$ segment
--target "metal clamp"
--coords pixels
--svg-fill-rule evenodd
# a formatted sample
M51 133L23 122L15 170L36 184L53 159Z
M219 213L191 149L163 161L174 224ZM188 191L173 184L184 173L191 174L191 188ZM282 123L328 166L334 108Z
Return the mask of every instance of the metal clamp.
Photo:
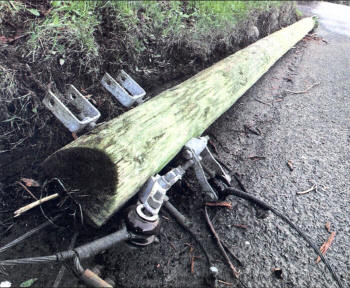
M207 137L193 138L185 144L184 155L187 160L191 158L194 162L193 166L196 177L201 187L203 192L212 200L218 200L218 196L207 180L217 176L221 176L228 183L230 183L231 179L211 153L207 146L207 143L210 137L206 136Z
M149 220L153 220L154 215L157 215L163 203L166 196L166 193L170 188L173 185L179 180L181 179L185 172L185 171L181 166L172 169L169 172L162 176L158 175L158 174L150 178L146 183L144 187L141 191L139 195L139 200L142 204L144 209L152 216L149 216ZM144 215L141 216L145 217Z
M55 116L70 132L75 133L81 130L87 126L94 127L101 114L73 85L69 85L66 95L56 95L51 91L49 90L43 101L42 101L46 108L50 110Z
M210 197L211 200L217 200L218 196L207 180L214 177L219 176L226 180L229 184L230 180L230 177L223 169L208 149L207 145L209 137L191 138L185 145L183 153L183 157L187 160L184 164L172 169L164 175L162 176L158 174L148 179L146 183L140 191L139 196L139 205L136 210L138 215L143 219L147 221L155 221L158 217L159 211L167 197L166 193L174 183L181 179L185 172L189 167L194 166L195 173L203 192Z
M134 104L135 102L139 104L143 102L143 98L146 94L145 90L139 86L137 82L130 77L125 71L121 70L121 72L117 75L116 80L106 72L102 79L101 83L123 106L128 108Z

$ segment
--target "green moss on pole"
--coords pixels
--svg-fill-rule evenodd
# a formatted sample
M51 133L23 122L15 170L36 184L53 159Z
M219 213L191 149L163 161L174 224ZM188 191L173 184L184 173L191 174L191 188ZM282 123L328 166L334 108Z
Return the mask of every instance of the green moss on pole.
M147 102L96 128L89 134L80 137L51 156L45 161L48 163L63 151L72 148L90 148L95 149L106 155L113 167L115 173L113 191L99 197L99 202L92 197L82 205L84 212L95 225L100 226L128 201L131 197L135 195L148 178L161 170L181 149L190 138L198 136L226 111L282 56L308 33L314 26L314 20L310 18L304 18L296 23L278 31L262 39L213 65L182 83L163 92ZM50 176L55 176L55 169L51 169ZM62 161L57 165L64 165L63 161L70 161L66 159ZM89 163L93 169L94 162Z

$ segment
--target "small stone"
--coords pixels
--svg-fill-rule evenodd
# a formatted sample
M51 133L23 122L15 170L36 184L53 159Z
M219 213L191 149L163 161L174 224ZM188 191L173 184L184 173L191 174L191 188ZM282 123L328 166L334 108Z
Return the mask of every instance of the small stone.
M12 283L8 281L2 281L0 284L0 288L8 288L12 286Z
M213 266L210 267L210 271L214 276L218 275L219 272L217 267Z

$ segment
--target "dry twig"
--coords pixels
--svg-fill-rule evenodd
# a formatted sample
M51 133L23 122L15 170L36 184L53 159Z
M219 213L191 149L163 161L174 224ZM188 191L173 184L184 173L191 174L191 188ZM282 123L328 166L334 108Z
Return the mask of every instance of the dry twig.
M14 217L17 217L21 215L27 211L44 203L51 200L56 198L60 196L58 195L60 194L56 193L54 194L53 194L38 200L20 208L14 212Z
M223 241L221 241L221 242L224 247L229 253L237 262L241 267L244 267L244 265L242 261L240 261L240 260L233 252L227 244L228 243L226 243Z
M330 228L331 223L328 221L327 221L325 225L326 230L330 233L331 233Z
M307 92L315 86L319 85L320 83L321 82L316 82L314 83L304 90L298 91L284 90L287 92L295 94L302 94Z
M248 157L248 158L254 161L259 160L264 160L267 158L264 156L252 156Z
M194 274L194 265L196 257L197 258L201 258L198 256L193 255L191 258L191 274Z
M317 185L315 183L312 187L304 191L296 192L297 195L303 195L313 191L317 189Z
M229 286L233 286L233 283L222 281L224 280L218 280L219 283Z
M206 202L205 204L206 206L217 207L226 207L230 209L234 209L232 207L232 203L227 201L221 201L219 202Z
M35 200L39 200L38 199L25 185L18 181L15 182L20 185L23 189L31 195L31 197L35 199Z
M252 128L248 125L244 124L246 125L243 126L245 131L248 131L252 133L253 134L258 135L256 136L261 136L261 133Z
M269 106L271 106L271 104L267 102L262 101L256 98L254 98L254 100L262 104Z
M331 233L331 234L325 243L324 242L320 248L320 251L324 256L327 250L328 250L332 243L335 238L336 233L335 231ZM319 255L316 260L316 263L320 262L321 259Z
M194 247L189 243L184 243L184 245L189 247L190 248L189 252L192 253L194 251Z
M244 229L248 229L248 226L241 224L234 224L232 225L238 228Z
M175 245L171 242L169 242L169 244L176 252L176 248Z
M220 239L211 222L207 211L207 207L205 205L204 209L205 213L205 217L208 225L216 240L219 248L224 257L233 273L233 274L238 280L239 274L239 273L230 260L222 244Z

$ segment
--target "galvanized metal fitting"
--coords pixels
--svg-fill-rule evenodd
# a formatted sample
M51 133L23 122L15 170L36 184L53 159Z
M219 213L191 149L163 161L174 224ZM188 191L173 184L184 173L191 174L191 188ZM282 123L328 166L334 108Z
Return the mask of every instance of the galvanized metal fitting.
M94 127L101 114L73 85L69 85L68 89L66 94L62 95L55 95L50 89L42 102L45 107L51 111L54 115L70 132L75 133L80 131L87 126Z
M106 73L102 78L101 83L124 107L130 108L134 103L138 104L143 103L143 98L146 94L145 90L133 79L124 71L122 70L117 76L115 80L110 74Z
M158 215L153 221L147 220L140 216L138 206L139 208L142 204L137 205L132 205L127 211L126 219L125 221L128 232L132 234L131 240L128 241L128 243L138 246L145 246L151 244L155 239L155 235L158 231L159 225L159 219Z

